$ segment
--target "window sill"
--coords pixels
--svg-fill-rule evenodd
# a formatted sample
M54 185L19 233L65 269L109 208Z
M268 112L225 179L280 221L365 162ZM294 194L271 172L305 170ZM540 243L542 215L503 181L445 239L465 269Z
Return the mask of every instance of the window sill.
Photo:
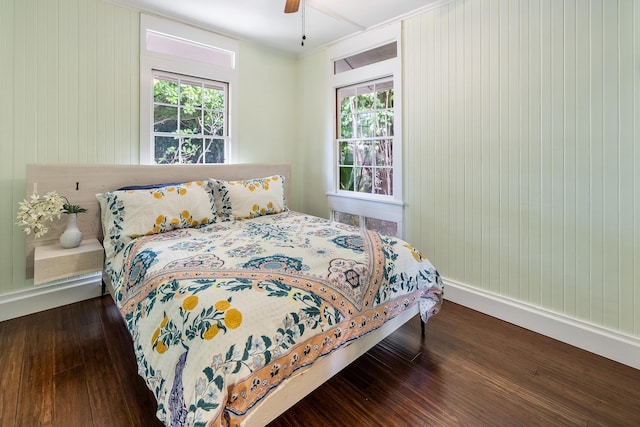
M337 200L342 199L361 201L365 203L372 203L380 205L391 205L404 206L404 202L401 200L394 199L389 196L380 196L347 192L327 192L326 194L329 199L333 198Z

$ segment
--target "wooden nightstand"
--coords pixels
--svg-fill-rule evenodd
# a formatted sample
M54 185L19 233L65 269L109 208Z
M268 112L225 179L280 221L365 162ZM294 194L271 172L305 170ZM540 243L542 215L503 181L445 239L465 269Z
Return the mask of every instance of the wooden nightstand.
M34 284L37 285L57 280L89 273L102 271L104 259L104 249L97 239L85 239L79 247L68 249L62 248L59 244L39 246L35 248L34 259Z

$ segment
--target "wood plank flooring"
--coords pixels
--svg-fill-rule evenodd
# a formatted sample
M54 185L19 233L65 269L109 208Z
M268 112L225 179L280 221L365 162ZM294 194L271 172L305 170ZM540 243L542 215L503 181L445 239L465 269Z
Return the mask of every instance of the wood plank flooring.
M443 310L429 322L425 339L421 338L419 320L415 318L273 422L270 427L303 426L640 426L640 371L561 343L446 301ZM111 298L103 297L0 323L0 426L113 426L159 426L155 413L155 401L138 375L129 334Z

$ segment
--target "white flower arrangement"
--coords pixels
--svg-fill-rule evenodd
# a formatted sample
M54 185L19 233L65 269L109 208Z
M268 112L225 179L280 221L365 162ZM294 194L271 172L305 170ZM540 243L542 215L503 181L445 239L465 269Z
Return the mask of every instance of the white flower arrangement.
M45 223L51 221L55 218L59 219L62 213L79 213L86 212L86 209L79 206L70 204L68 199L54 191L47 193L42 197L37 194L32 194L30 200L25 200L19 203L19 208L17 216L17 225L23 227L25 234L29 235L33 232L36 238L44 236L49 230Z

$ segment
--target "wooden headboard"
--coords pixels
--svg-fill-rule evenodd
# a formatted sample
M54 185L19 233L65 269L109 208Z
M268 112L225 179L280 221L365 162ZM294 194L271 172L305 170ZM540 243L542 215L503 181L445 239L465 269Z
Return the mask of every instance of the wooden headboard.
M95 196L96 194L114 190L125 186L183 182L213 178L228 180L236 180L262 177L279 174L285 176L285 195L288 201L291 201L290 169L289 165L275 164L227 164L193 165L60 165L28 164L27 168L26 187L26 199L35 192L42 195L50 191L55 191L67 197L72 204L77 204L88 209L88 212L78 215L78 225L85 238L95 238L102 239L99 204ZM56 243L67 222L62 219L50 224L50 231L44 236L36 240L32 235L26 236L25 250L26 254L26 278L33 278L33 255L35 246Z

